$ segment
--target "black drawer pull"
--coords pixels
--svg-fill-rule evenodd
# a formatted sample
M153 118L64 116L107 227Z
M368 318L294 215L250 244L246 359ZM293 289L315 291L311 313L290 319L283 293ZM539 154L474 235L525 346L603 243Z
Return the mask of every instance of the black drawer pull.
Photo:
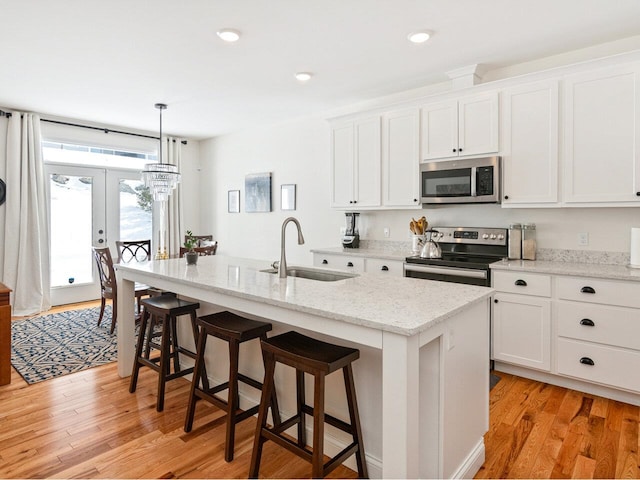
M323 259L322 262L322 264L326 265L327 263L328 265L328 261L325 259Z
M595 294L597 292L592 287L588 286L585 286L580 289L581 293Z
M580 325L593 327L595 324L591 319L585 318L581 320L580 321Z
M354 266L352 262L348 262L347 265L347 267L352 267Z
M583 357L579 360L581 364L593 366L595 365L595 363L591 358L587 357Z
M523 280L519 279L515 281L515 285L518 286L527 286L527 282Z
M382 271L387 271L390 269L385 265L384 264L381 268Z

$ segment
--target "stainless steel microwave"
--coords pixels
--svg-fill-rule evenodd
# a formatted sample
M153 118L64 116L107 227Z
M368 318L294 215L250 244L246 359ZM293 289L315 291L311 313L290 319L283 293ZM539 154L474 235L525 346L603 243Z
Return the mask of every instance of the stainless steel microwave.
M500 156L423 162L420 166L421 198L422 204L473 203L500 203Z

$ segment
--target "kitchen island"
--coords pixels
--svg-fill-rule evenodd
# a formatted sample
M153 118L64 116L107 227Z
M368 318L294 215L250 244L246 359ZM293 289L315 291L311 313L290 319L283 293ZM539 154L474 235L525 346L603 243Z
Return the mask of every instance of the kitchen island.
M365 273L353 278L330 282L291 277L280 279L276 275L260 271L269 268L269 262L222 256L199 257L198 264L187 266L184 258L117 266L119 296L118 309L118 373L123 377L130 375L134 356L134 282L140 282L200 301L204 313L227 309L255 318L269 319L274 325L273 335L293 329L323 340L359 348L362 356L354 365L366 457L371 476L384 478L451 477L473 476L484 461L483 435L488 430L489 361L489 288L405 278L391 278L375 273ZM345 419L341 379L328 377L327 410ZM330 455L342 448L344 439L328 429L325 450ZM258 346L258 351L240 355L253 359L251 365L244 365L256 376L263 374ZM291 393L292 379L282 375L276 379L279 398ZM282 411L289 409L286 399L281 404ZM252 402L259 399L258 393L252 394ZM208 374L217 380L215 371Z

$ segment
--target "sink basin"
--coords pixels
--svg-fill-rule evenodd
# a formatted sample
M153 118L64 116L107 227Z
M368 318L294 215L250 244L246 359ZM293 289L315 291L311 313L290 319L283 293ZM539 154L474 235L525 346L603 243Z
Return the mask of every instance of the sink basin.
M358 276L357 274L353 274L340 272L323 270L304 267L289 267L287 270L287 276L297 277L302 278L320 281L328 281L328 282L341 280L351 278ZM274 268L262 270L260 271L266 273L277 274L278 270Z

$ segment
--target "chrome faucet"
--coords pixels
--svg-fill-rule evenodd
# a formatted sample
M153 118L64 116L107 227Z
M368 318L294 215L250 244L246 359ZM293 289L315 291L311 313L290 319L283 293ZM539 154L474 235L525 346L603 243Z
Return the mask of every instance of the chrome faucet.
M280 261L278 267L278 274L279 278L287 278L287 267L285 251L285 235L286 227L288 223L292 222L296 225L298 234L298 244L300 245L304 244L304 239L299 222L296 218L292 217L287 217L284 221L282 225L281 234L281 244Z

